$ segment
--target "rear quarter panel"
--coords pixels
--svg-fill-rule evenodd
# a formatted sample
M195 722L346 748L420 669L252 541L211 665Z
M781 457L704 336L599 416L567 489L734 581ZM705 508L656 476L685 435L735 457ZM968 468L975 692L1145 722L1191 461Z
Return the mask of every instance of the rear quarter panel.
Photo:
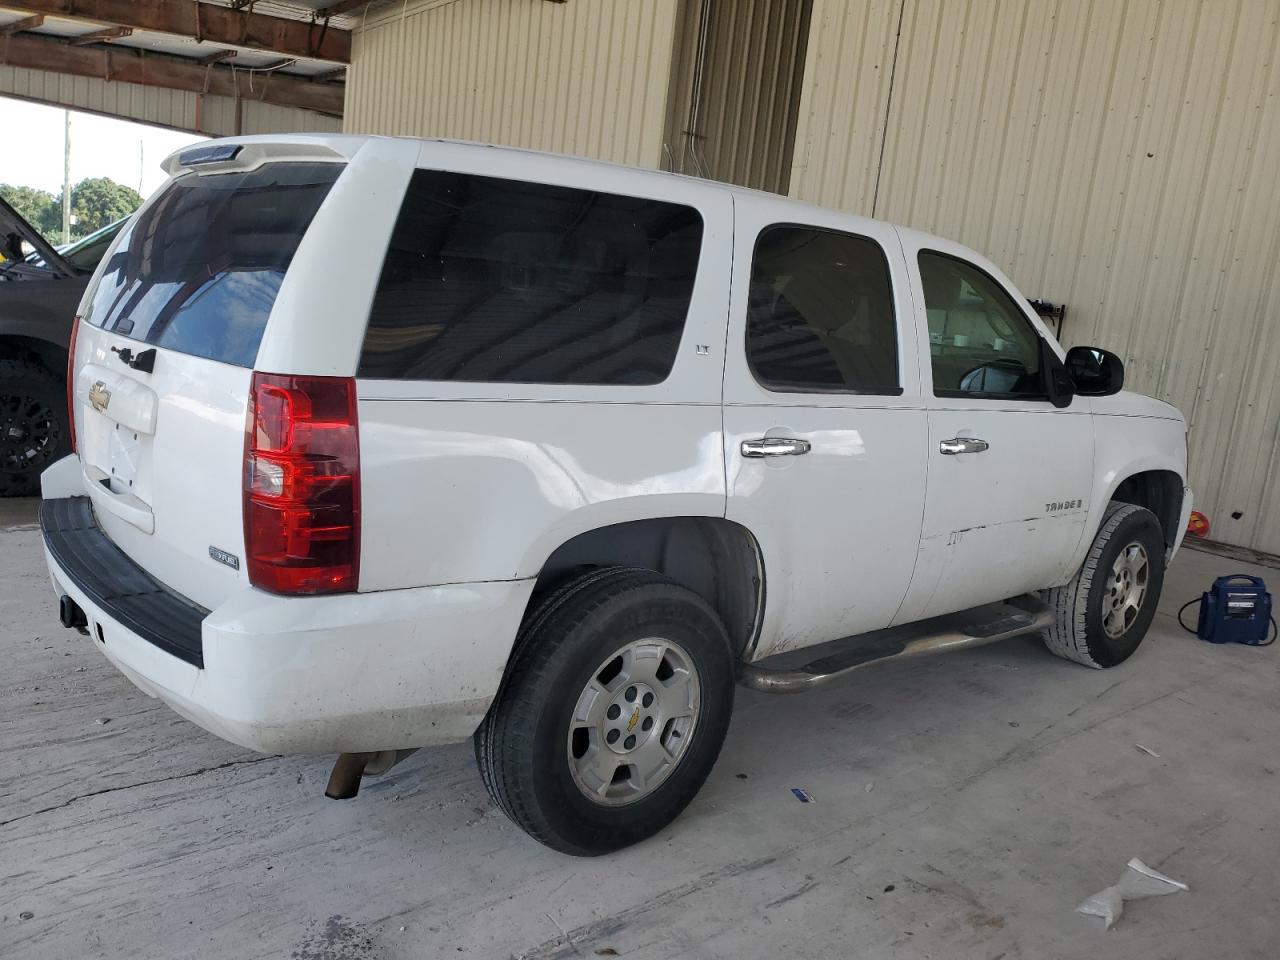
M556 547L578 534L607 525L655 516L723 516L724 473L718 404L581 403L527 400L401 400L360 398L363 522L360 587L364 590L534 577Z
M720 405L733 230L731 195L713 185L534 154L523 156L457 144L423 143L419 166L550 183L685 203L698 209L703 219L703 240L690 309L672 371L663 383L644 386L598 386L359 379L362 474L361 591L451 583L536 577L548 555L572 536L607 525L658 516L724 516L725 482Z

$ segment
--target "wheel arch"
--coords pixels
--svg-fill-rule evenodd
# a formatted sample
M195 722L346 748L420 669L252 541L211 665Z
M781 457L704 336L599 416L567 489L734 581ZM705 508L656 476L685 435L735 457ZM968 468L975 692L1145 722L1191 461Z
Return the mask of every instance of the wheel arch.
M754 647L762 622L765 594L765 576L762 551L748 528L720 517L692 516L671 516L632 520L609 524L576 534L556 547L541 566L526 613L566 578L589 569L610 566L630 566L657 571L693 591L709 603L722 620L739 656Z
M48 371L61 378L65 378L67 363L67 350L65 346L51 341L28 335L0 332L0 354L24 356L32 358Z
M1167 558L1171 559L1182 540L1181 528L1185 523L1188 492L1185 479L1185 465L1175 452L1150 445L1139 451L1121 451L1117 438L1112 438L1114 442L1099 450L1099 468L1096 474L1087 513L1076 548L1063 570L1059 582L1046 585L1052 587L1063 585L1078 571L1106 517L1109 505L1114 501L1132 503L1147 508L1155 514L1167 547ZM1119 465L1104 468L1109 461Z
M1184 481L1178 473L1169 469L1146 469L1131 473L1114 485L1107 500L1137 505L1149 510L1158 518L1168 550L1172 550L1179 540L1179 528L1185 492Z

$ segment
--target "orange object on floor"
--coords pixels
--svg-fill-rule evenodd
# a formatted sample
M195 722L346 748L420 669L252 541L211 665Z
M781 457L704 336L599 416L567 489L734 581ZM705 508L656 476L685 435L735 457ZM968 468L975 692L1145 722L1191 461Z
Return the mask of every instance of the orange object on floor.
M1190 515L1186 533L1199 537L1208 537L1210 530L1210 524L1208 519L1202 512L1193 510Z

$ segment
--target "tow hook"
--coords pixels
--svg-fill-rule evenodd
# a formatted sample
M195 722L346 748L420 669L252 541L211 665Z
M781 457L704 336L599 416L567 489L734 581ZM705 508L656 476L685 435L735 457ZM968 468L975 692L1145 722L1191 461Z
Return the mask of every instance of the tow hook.
M84 612L69 595L63 594L59 600L59 620L64 627L78 630L82 634L87 634L87 619Z
M366 776L378 776L384 774L415 752L418 748L407 749L346 753L340 754L334 764L325 792L327 798L340 800L351 799L357 796L362 778Z

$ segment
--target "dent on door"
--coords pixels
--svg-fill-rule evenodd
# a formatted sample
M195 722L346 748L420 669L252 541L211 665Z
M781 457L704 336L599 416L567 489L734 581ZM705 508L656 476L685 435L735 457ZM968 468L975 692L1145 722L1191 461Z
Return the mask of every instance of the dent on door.
M1092 425L1087 415L1016 410L934 410L929 413L929 486L915 577L896 622L906 622L947 613L1058 584L1068 578L1087 514L1091 477ZM958 450L956 440L977 441ZM1062 450L1079 451L1079 455L1061 457Z

